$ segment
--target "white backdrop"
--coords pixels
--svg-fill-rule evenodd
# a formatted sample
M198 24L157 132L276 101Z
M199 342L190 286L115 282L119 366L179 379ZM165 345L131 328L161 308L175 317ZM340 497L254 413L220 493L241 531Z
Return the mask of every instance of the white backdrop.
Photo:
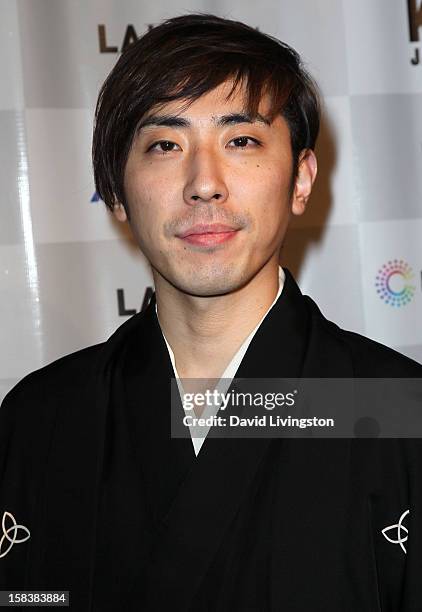
M237 0L216 1L69 0L0 0L0 173L1 195L0 251L0 399L21 377L61 356L105 339L146 301L154 284L143 256L95 195L90 158L93 112L99 87L119 56L122 46L165 18L189 11L209 12L244 21L295 46L320 85L324 96L324 122L318 145L319 177L307 212L290 227L281 262L293 272L303 291L315 299L325 315L343 327L368 336L422 361L422 0L261 0L258 4Z

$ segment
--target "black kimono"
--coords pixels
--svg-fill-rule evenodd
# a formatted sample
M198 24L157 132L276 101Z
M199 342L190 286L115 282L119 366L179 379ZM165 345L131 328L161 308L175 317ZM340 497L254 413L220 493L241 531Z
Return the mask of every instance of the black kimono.
M155 294L146 310L128 319L106 342L70 354L26 376L7 395L0 409L0 517L7 511L21 527L14 530L17 540L0 559L0 590L70 590L70 608L75 611L308 612L422 612L422 444L420 439L206 439L197 458L190 439L170 438L170 379L174 374L155 311ZM304 296L287 269L283 292L258 329L235 376L245 378L310 377L422 377L422 366L390 349L326 320L310 297ZM11 543L4 536L0 553ZM8 515L3 525L12 525Z

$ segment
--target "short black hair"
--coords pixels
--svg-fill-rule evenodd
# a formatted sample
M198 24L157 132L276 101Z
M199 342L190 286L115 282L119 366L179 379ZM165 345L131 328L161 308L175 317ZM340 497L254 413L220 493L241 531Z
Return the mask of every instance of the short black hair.
M293 158L293 180L297 173L299 154L303 149L315 147L320 121L320 102L318 86L303 66L299 54L290 46L245 24L213 15L196 13L171 18L150 30L124 51L102 86L96 104L92 151L94 176L97 193L111 211L116 201L121 202L128 213L123 183L125 166L139 122L153 107L178 99L193 101L229 79L233 80L232 94L238 85L244 84L247 92L247 112L252 116L256 115L262 95L268 92L271 102L271 119L280 113L286 120L289 127Z

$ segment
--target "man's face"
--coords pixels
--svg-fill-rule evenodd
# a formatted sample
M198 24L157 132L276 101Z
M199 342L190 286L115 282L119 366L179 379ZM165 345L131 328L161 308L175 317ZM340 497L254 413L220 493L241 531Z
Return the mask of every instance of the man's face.
M302 214L316 173L316 161L311 151L302 160L292 196L290 191L293 165L289 129L285 120L280 115L270 124L266 118L269 110L269 100L264 98L261 102L258 119L253 120L244 113L244 91L240 89L227 101L232 84L227 82L201 97L182 112L183 100L169 103L144 117L130 152L124 174L124 187L130 214L130 225L140 248L152 266L155 281L167 282L186 294L201 296L222 295L236 290L253 278L269 261L278 261L278 253L286 231L291 213ZM113 213L121 222L127 219L122 206L116 206Z

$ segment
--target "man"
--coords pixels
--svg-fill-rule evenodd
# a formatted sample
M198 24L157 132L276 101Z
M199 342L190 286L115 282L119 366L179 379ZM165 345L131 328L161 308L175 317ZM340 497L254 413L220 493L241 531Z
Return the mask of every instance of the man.
M0 509L7 513L2 530L12 526L17 540L0 560L1 589L67 589L73 610L281 611L421 611L422 524L421 447L418 440L394 439L171 438L170 380L175 376L182 379L283 378L422 377L422 366L394 351L327 321L313 301L302 293L288 270L279 266L279 253L291 216L304 214L317 171L314 147L320 121L317 89L293 49L243 24L207 15L189 15L171 19L150 31L123 54L99 93L93 144L94 173L98 192L120 222L129 222L137 242L151 265L156 291L145 311L130 318L106 342L75 352L25 377L6 397L0 412ZM400 532L382 532L393 524Z

